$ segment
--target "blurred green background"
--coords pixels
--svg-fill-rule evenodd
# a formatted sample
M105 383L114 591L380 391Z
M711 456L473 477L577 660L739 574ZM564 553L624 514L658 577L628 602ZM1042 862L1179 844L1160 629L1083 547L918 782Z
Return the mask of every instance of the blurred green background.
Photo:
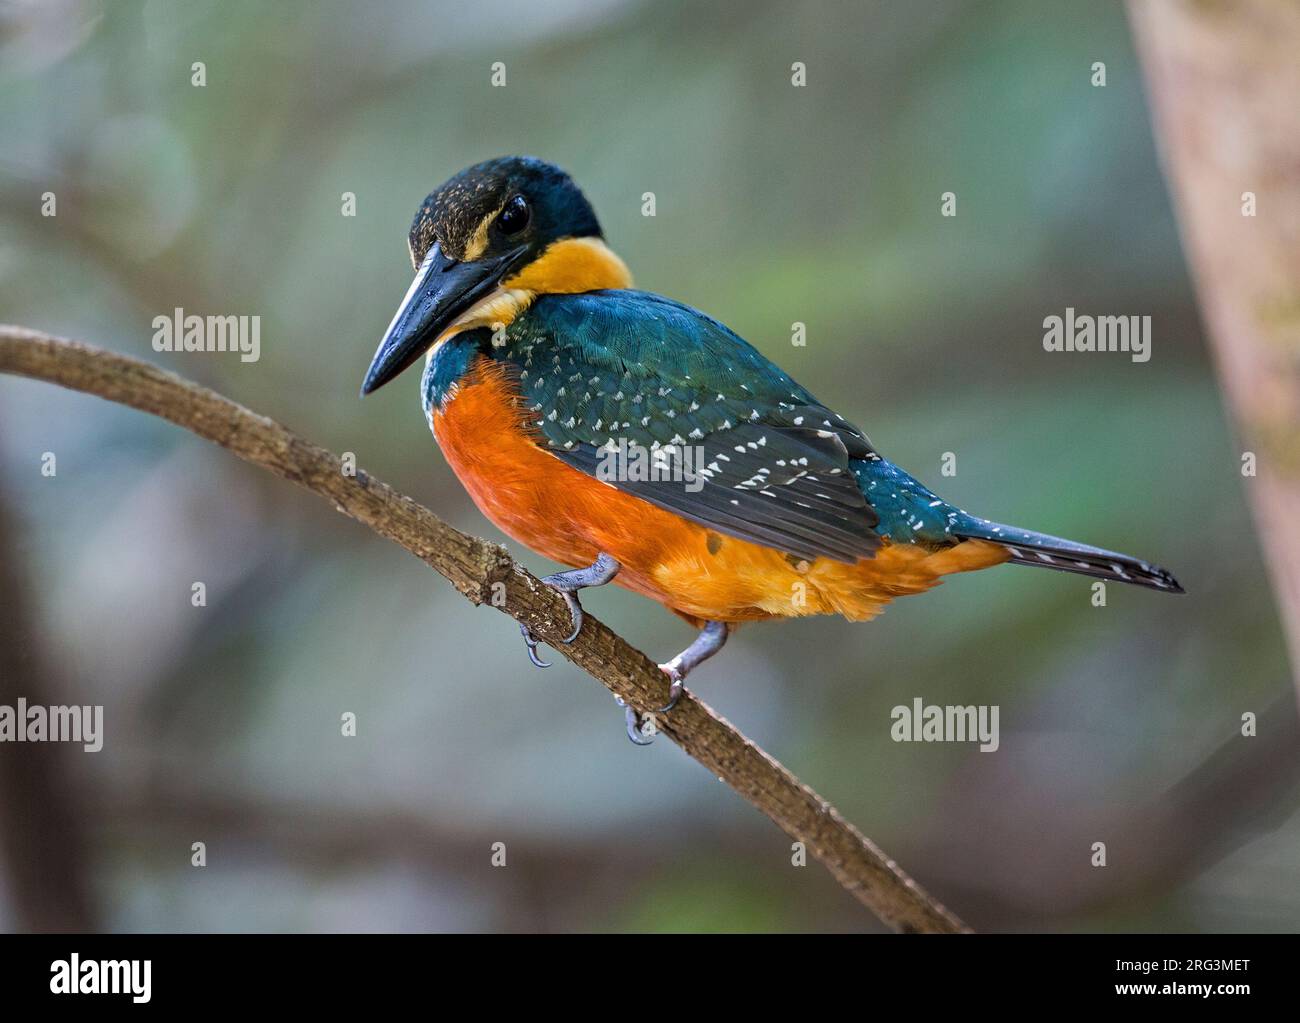
M104 3L0 3L0 317L157 361L343 452L464 529L498 539L444 465L419 411L416 373L360 403L359 379L411 276L404 234L424 194L464 165L504 153L535 153L572 171L641 286L699 306L748 338L924 482L975 513L1133 553L1171 566L1190 593L1179 599L1115 585L1096 609L1086 579L1008 568L957 578L863 626L827 619L746 628L691 687L823 795L977 929L1292 930L1300 920L1300 823L1289 777L1269 770L1269 738L1238 738L1243 712L1294 730L1286 655L1154 145L1123 7L1061 2L785 3ZM6 593L6 629L28 668L8 689L107 708L104 752L58 751L39 801L10 778L8 825L34 837L0 884L0 927L42 927L39 906L73 888L71 924L111 930L878 930L819 865L792 867L789 839L667 741L633 749L609 694L560 658L548 673L533 671L510 621L465 602L422 564L309 496L154 418L42 384L0 377L0 487L10 520L0 539L23 579ZM1002 748L891 742L890 709L920 696L929 703L998 703ZM1043 352L1041 320L1064 310L1153 317L1153 359ZM261 315L262 358L152 352L150 320L179 306L192 313ZM654 605L612 588L584 600L603 620L659 659L681 648L690 630ZM358 737L340 737L341 713L357 714ZM957 193L957 217L939 216L942 192ZM792 322L807 323L807 347L790 345ZM1107 843L1108 867L1089 865L1095 841ZM792 62L806 62L807 87L791 87ZM44 451L58 454L58 476L41 477ZM193 581L206 582L208 606L191 606ZM492 62L506 63L507 86L490 86ZM189 866L196 841L207 843L207 867ZM1091 86L1092 62L1106 62L1107 86ZM57 217L39 215L45 191L57 194ZM507 844L507 867L490 865L493 842ZM191 86L192 62L206 63L206 87ZM355 192L357 216L340 215L342 193ZM952 451L958 475L940 478L940 458ZM657 217L640 215L645 191L656 193ZM534 570L554 567L511 545Z

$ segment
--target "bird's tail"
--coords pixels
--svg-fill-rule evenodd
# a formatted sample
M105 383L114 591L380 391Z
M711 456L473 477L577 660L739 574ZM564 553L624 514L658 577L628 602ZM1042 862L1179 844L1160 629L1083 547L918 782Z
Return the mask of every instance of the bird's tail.
M1001 544L1011 555L1010 563L1051 569L1133 584L1172 593L1185 592L1169 570L1123 554L969 516L965 516L952 527L952 534L967 539L976 539Z

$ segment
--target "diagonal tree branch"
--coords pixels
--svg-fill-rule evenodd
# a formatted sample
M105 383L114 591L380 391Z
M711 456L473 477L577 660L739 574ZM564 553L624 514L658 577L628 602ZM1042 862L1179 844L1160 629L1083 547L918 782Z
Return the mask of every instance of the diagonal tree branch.
M412 500L358 469L355 477L343 474L341 458L218 394L140 360L21 327L0 325L0 371L52 382L157 415L331 501L336 508L425 561L474 604L489 603L521 623L638 710L661 706L667 699L667 678L648 658L589 614L575 643L561 644L571 625L565 601L510 557L504 548L458 531ZM687 692L672 713L657 718L657 729L761 811L823 863L841 885L889 926L903 932L956 932L968 929L822 798L696 697Z

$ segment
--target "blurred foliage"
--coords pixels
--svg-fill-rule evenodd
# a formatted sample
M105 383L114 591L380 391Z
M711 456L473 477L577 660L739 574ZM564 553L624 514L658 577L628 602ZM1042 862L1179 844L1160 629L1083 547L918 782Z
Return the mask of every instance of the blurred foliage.
M415 374L359 403L360 375L410 276L404 234L423 195L462 166L499 153L532 152L572 170L643 287L687 301L726 321L870 434L888 456L973 512L1143 555L1173 567L1190 594L1176 600L1118 586L1094 609L1086 580L1007 569L958 578L862 627L825 619L747 629L692 685L979 928L1282 928L1298 919L1297 822L1236 842L1220 863L1180 875L1129 832L1137 808L1161 794L1288 687L1285 654L1156 155L1122 7L1054 2L781 3L465 3L60 2L0 5L0 317L156 360L342 451L465 529L496 537L444 466L418 410ZM306 496L151 418L44 386L0 378L0 453L48 645L71 700L107 704L106 751L76 765L101 814L92 865L107 927L146 929L873 929L818 865L793 869L787 839L667 742L635 751L608 696L561 660L545 675L530 669L511 623L465 603L417 562ZM890 742L890 708L913 700L1001 705L1002 750ZM1045 354L1041 321L1069 305L1086 312L1153 316L1154 358ZM150 321L173 310L262 316L262 359L152 352ZM667 655L689 638L684 626L639 598L611 590L586 603L644 650ZM1086 865L1096 840L1126 851L1101 872ZM210 849L201 876L187 865L196 840ZM58 452L58 478L39 476L42 451ZM358 738L338 736L343 711L358 714ZM958 217L939 217L939 195L957 193ZM193 580L208 583L208 607L190 606ZM509 867L489 867L494 841L507 843ZM958 454L956 478L938 477L943 452ZM39 216L44 191L58 194L58 217ZM807 62L808 87L790 86L794 60ZM807 347L790 346L791 322L807 323ZM1089 85L1093 61L1107 62L1107 87ZM640 216L642 192L656 192L657 217ZM496 60L507 64L507 87L488 85ZM192 62L206 63L207 86L190 85ZM339 215L350 190L358 216Z

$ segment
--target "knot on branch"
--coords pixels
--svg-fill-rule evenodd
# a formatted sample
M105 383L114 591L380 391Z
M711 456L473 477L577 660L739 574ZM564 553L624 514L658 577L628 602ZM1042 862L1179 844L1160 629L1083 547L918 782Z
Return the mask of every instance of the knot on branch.
M510 554L503 546L493 543L482 543L481 566L476 587L465 594L476 606L487 603L494 607L505 609L509 605L510 585L516 575L516 565Z

